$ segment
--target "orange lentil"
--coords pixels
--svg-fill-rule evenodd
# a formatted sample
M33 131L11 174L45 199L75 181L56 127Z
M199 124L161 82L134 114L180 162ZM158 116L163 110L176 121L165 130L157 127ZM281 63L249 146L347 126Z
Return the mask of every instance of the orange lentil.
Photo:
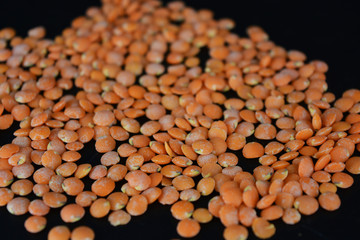
M70 162L68 163L64 163L58 166L55 171L58 175L65 177L69 177L70 176L76 172L78 166L74 163Z
M125 225L129 223L131 219L131 215L126 212L122 210L118 210L116 211L115 211L110 214L109 215L108 220L112 226L114 226Z
M170 186L167 186L162 189L162 193L158 199L161 204L166 205L171 205L179 199L180 195L178 191L174 187Z
M125 177L126 180L128 181L129 185L139 191L141 191L145 190L150 187L151 182L151 178L145 173L139 170L135 170L128 173Z
M240 225L233 225L228 227L224 230L223 236L225 240L246 239L247 239L248 235L248 230L244 227Z
M42 197L45 204L52 208L58 208L63 206L67 201L67 197L64 195L60 193L52 192L45 192Z
M29 213L36 216L43 216L47 215L50 210L50 209L42 200L38 199L37 199L30 202L29 207Z
M359 174L360 172L360 158L358 157L352 157L347 160L345 166L346 164L346 170L353 174Z
M71 233L71 240L82 240L86 239L91 240L95 239L95 235L94 231L90 228L85 226L80 226L73 229L73 231Z
M312 175L311 177L316 181L322 183L329 182L331 179L331 175L328 173L324 171L315 171Z
M109 201L103 198L98 198L91 203L90 210L89 210L92 217L96 218L100 218L105 217L109 212L111 207Z
M332 175L331 180L337 187L343 188L347 188L351 186L352 185L354 181L352 177L349 174L341 172L337 172Z
M227 147L231 150L239 150L243 148L245 146L246 142L245 136L241 134L237 133L232 133L234 134L229 135L226 141L227 145Z
M278 142L273 142L275 141L268 143L265 147L265 153L269 155L275 155L279 153L284 149L284 145Z
M261 157L264 153L264 147L260 144L256 142L250 142L252 143L247 143L244 147L242 151L245 158L256 158Z
M48 239L51 240L66 240L70 239L71 233L67 226L58 225L60 226L56 226L51 229L48 234Z
M92 184L91 189L95 194L102 197L106 196L112 192L113 191L115 187L115 182L111 179L106 177L102 177L98 179Z
M283 215L283 209L280 207L275 205L266 208L261 211L261 217L265 219L270 221L281 218Z
M194 180L190 177L183 175L179 175L172 180L172 184L176 189L180 191L185 190L191 188L195 186L195 184Z
M197 140L199 141L195 141L192 145L193 150L197 153L203 155L209 154L213 151L213 147L212 143L206 140Z
M256 217L258 218L255 218L251 226L252 226L252 230L256 237L261 238L259 239L264 239L272 237L275 233L275 227L274 225L269 223L266 219L260 217Z
M142 192L142 196L143 195L147 198L148 204L150 204L156 201L160 196L162 192L162 190L160 188L156 187L151 187L146 190Z
M172 205L171 210L170 208L173 217L179 220L190 218L194 210L194 207L192 203L188 201L182 201L184 200L180 201L179 201Z
M332 211L337 210L340 206L341 202L339 197L336 193L330 192L325 192L320 195L318 200L321 207L328 211Z
M213 217L209 211L205 208L199 208L194 211L193 210L192 216L194 219L200 223L207 223L211 221Z
M294 207L301 213L305 215L310 215L314 213L318 210L319 204L317 200L313 197L305 195L304 195L296 198L294 202Z
M258 192L254 186L250 186L249 184L244 190L242 197L244 204L249 207L255 207L259 199L259 195Z
M190 238L196 236L200 231L200 225L196 220L190 219L184 219L180 221L179 222L177 226L177 233L182 237L186 238Z
M8 158L12 156L12 155L16 153L20 150L19 146L18 146L14 144L7 144L3 145L0 149L0 157L3 158Z
M208 178L203 178L199 181L197 185L197 190L202 194L200 195L206 196L210 194L214 191L215 185L215 180L211 177L206 177Z
M201 174L204 178L208 177L212 177L221 172L222 170L221 166L216 163L207 163L203 165L201 169Z
M181 191L179 198L182 200L193 202L191 201L197 201L200 197L201 196L199 192L200 191L198 191L194 189L188 189Z
M93 201L95 201L97 198L96 194L92 193L94 192L86 191L85 191L78 194L75 199L76 204L77 204L83 207L89 207Z
M294 208L286 208L282 217L282 219L284 222L285 223L291 225L298 223L301 219L301 214Z
M270 140L275 138L276 136L276 130L274 126L270 124L260 124L255 130L254 135L257 139L266 140Z
M25 196L31 193L33 189L33 183L30 181L26 179L22 179L14 182L11 186L11 191L17 195L21 196Z
M102 136L96 140L95 145L96 151L100 152L98 153L103 153L111 151L114 149L115 149L115 141L112 137L108 136Z
M241 224L247 227L250 227L252 224L254 220L257 216L255 209L247 207L248 206L242 205L241 205L239 209L238 217Z
M45 217L37 216L31 216L29 217L28 217L24 224L27 231L31 233L37 233L43 230L46 226L47 221Z
M337 188L335 184L331 183L322 183L321 185L320 183L319 189L320 193L331 192L337 193L335 192L337 192Z
M8 202L6 207L9 212L14 215L22 215L28 212L28 209L30 202L27 198L21 197L15 197L17 198L13 198L9 201Z
M128 204L126 205L126 209L129 214L133 216L136 216L144 214L146 212L148 205L148 203L146 197L141 195L135 195L137 196L132 196L129 200Z
M85 216L85 212L84 208L79 205L75 204L68 204L61 209L60 215L63 221L66 222L76 222L83 218L84 214Z
M257 204L257 208L260 209L264 209L268 207L274 203L276 199L276 195L272 194L268 195L267 195L262 198L261 198Z
M10 170L0 170L0 187L6 187L8 186L13 182L14 178L13 178L14 176Z

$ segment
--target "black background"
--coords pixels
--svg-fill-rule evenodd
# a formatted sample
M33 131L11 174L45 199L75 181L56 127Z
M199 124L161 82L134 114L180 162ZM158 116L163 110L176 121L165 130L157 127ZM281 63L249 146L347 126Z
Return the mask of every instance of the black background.
M277 44L283 46L287 49L295 49L305 52L309 60L318 59L326 61L330 67L327 77L329 88L338 98L345 89L360 87L359 75L360 41L360 19L355 1L337 1L333 4L329 1L247 1L225 0L218 1L202 0L184 1L196 9L206 8L215 11L215 18L228 17L234 19L237 25L235 32L244 36L246 27L253 24L262 26L269 34L271 39ZM289 226L275 220L277 232L273 239L359 239L360 217L360 180L359 176L354 176L355 182L352 188L338 191L342 201L342 205L340 209L334 212L327 212L320 209L316 214L308 217L303 216L301 222L294 226ZM41 25L47 28L47 37L51 38L61 33L64 28L70 25L71 20L84 13L89 6L99 5L100 1L90 0L66 0L56 1L34 0L0 0L0 28L7 27L14 27L20 36L24 36L29 29ZM133 218L128 225L115 228L108 223L106 218L102 219L93 219L87 211L85 218L69 227L88 225L94 229L98 239L180 239L175 230L177 221L171 217L169 207L154 203L143 216ZM0 240L14 239L18 240L27 239L45 239L50 228L56 225L63 224L59 216L59 210L52 210L48 217L48 225L45 231L38 234L30 234L25 231L23 224L27 216L12 216L3 206L0 210ZM215 219L210 223L202 226L202 230L196 239L221 239L223 228L219 220ZM99 158L90 143L84 152L82 161L92 161L96 163ZM10 142L12 138L12 133L16 126L9 130L0 132L0 145ZM206 207L209 197L196 203L196 207ZM256 239L250 230L249 239ZM240 165L246 168L246 164L240 161Z

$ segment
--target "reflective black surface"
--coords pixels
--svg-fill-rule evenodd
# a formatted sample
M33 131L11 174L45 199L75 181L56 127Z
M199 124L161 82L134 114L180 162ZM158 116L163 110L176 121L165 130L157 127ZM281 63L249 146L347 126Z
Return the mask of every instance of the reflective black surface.
M326 61L330 67L327 77L329 89L339 97L344 90L351 88L360 88L359 72L360 40L360 19L355 1L330 3L326 1L246 1L224 0L219 1L201 0L184 1L197 9L206 8L215 11L215 18L228 17L234 19L237 24L235 32L244 36L246 27L254 24L262 26L269 34L271 39L277 44L288 49L295 49L303 51L311 59L320 59ZM352 188L338 191L342 202L341 208L334 212L327 212L321 209L314 215L307 217L303 216L301 222L294 226L288 226L279 221L275 221L277 232L273 239L359 239L360 213L360 176L354 176L355 182ZM88 6L99 5L99 1L91 0L68 0L56 1L34 0L1 0L0 5L0 28L10 26L16 29L21 36L25 35L28 29L40 25L45 26L48 33L47 37L53 37L61 33L62 29L68 26L73 18L83 14ZM158 204L152 204L144 216L134 217L128 225L115 228L108 223L106 218L102 219L93 219L87 211L85 218L70 227L81 225L89 225L95 230L97 239L168 239L179 238L175 231L177 221L171 217L169 207ZM25 231L23 224L27 216L13 216L2 206L0 212L0 240L17 239L46 239L47 232L53 226L62 224L59 214L59 210L52 210L48 216L48 226L46 230L38 234L30 234ZM223 228L219 220L215 219L210 223L202 226L201 232L195 239L221 239ZM89 143L82 152L83 156L82 161L98 162L100 155L95 152L93 144ZM12 129L0 132L0 145L10 142L12 138L12 133L17 127L15 123ZM246 169L250 168L255 164L249 164L249 160L241 160L239 165ZM196 203L196 207L206 207L209 196ZM249 239L255 239L250 229Z

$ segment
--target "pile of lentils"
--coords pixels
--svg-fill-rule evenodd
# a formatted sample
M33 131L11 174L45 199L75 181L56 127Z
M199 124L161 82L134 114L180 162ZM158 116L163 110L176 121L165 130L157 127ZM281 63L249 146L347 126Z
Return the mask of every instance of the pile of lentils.
M156 202L170 206L171 215L178 220L177 231L181 237L188 238L198 235L202 224L210 222L213 217L219 218L225 227L223 235L226 240L247 239L249 227L260 240L272 237L276 230L271 221L281 219L287 224L297 224L303 215L313 215L320 207L329 211L338 210L341 202L336 188L348 188L354 183L351 174L360 174L360 158L352 156L355 150L360 150L360 91L355 89L348 90L338 99L327 90L326 75L329 66L322 61L307 61L305 54L295 50L288 51L270 41L267 32L254 25L247 29L247 38L231 32L235 23L229 19L214 20L210 10L195 10L178 1L172 2L165 6L158 0L103 0L102 7L90 7L84 16L76 18L69 27L53 40L45 39L45 28L39 27L29 30L26 38L18 37L12 28L0 29L0 129L6 130L19 121L19 127L14 133L15 139L0 148L0 205L16 216L31 213L25 222L25 229L33 234L46 229L46 216L52 208L59 208L62 221L67 224L81 220L87 210L94 219L106 217L112 226L125 225L134 217L145 213L149 204ZM48 234L48 240L82 240L95 238L94 230L84 225L71 230L62 224L51 229ZM99 166L87 161L80 165L81 151L90 141L95 144L96 151L102 154ZM194 204L200 197L215 194L206 208L195 208ZM243 171L241 164L246 161L259 162L252 172ZM84 191L86 178L91 185L91 191ZM37 199L30 199L30 194L34 194ZM122 191L114 191L116 186Z

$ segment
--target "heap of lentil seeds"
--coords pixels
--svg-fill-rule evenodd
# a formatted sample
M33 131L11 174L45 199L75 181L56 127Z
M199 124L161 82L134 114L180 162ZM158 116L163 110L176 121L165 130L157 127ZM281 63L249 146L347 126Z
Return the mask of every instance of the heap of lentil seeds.
M52 208L61 208L61 219L67 224L82 220L87 207L94 218L108 217L110 224L115 226L128 224L131 218L145 213L149 204L157 201L164 205L171 205L171 213L178 221L177 232L182 237L194 237L199 233L201 224L211 221L213 217L219 218L225 227L223 235L226 240L246 239L250 227L258 238L265 239L275 235L275 226L270 222L281 218L286 224L297 224L303 215L312 215L320 207L332 212L340 207L340 199L336 192L338 188L349 188L354 180L346 171L352 174L360 174L360 157L352 157L355 150L360 150L360 91L355 89L344 92L342 97L336 100L334 94L327 92L326 73L329 67L322 61L307 61L305 54L294 50L288 51L272 42L261 28L254 26L247 29L248 37L241 37L229 31L235 26L231 19L214 20L212 11L205 10L196 11L180 2L172 2L165 6L155 0L103 0L102 6L89 8L84 16L79 17L54 40L44 39L45 31L42 27L31 29L25 38L18 37L13 29L0 29L0 129L9 129L16 120L20 127L14 134L13 142L0 147L0 206L6 206L10 213L15 215L32 214L25 222L26 231L35 233L46 229L46 216ZM50 230L48 240L73 239L94 239L95 233L85 225L71 231L64 224ZM91 162L79 164L80 152L91 140L95 140L95 149L102 154L100 165L94 166ZM219 194L208 203L208 209L202 208L195 209L194 204L201 196L207 196L215 192ZM242 171L241 161L258 161L259 165L251 172ZM91 191L84 191L84 179L92 180ZM207 60L199 57L201 50L209 54ZM30 201L28 197L33 192L38 198ZM75 202L68 202L68 196L75 196ZM121 192L114 192L115 186L121 186Z

